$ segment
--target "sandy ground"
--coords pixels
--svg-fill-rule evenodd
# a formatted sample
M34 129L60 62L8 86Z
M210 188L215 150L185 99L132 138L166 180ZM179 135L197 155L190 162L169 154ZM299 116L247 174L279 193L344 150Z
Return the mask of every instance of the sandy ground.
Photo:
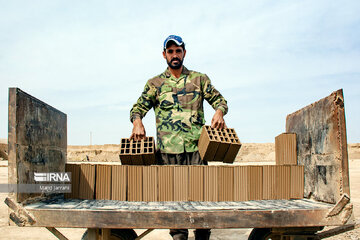
M4 200L7 195L6 193L0 193L0 239L11 239L18 240L23 239L32 240L49 239L47 240L58 239L45 228L29 227L20 228L20 227L8 225L8 209L4 202ZM360 220L360 159L349 161L350 169L351 200L354 205L355 214L358 223ZM211 240L246 240L252 229L226 229L224 230L212 230ZM65 236L71 240L79 240L86 229L62 228L58 228ZM360 240L360 229L356 229L327 239L332 240L346 240L344 239L356 240ZM146 240L171 240L167 230L156 230L144 238ZM7 161L0 161L0 184L7 183ZM190 240L194 239L192 231L190 231L189 238ZM138 234L145 230L137 230Z

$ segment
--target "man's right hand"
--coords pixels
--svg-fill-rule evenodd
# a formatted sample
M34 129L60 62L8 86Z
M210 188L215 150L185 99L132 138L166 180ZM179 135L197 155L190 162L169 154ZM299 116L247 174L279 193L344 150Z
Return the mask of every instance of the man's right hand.
M145 139L146 135L146 132L141 119L140 118L136 118L133 122L133 128L132 133L130 137L130 139L134 139L136 141L140 141L141 139Z

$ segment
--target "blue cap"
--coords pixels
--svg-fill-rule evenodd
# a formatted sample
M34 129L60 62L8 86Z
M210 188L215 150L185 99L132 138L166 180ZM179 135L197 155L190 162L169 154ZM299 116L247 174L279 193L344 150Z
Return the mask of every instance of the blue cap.
M167 37L164 42L164 49L166 49L166 46L169 41L172 41L179 46L183 45L184 43L181 37L179 36L173 35L171 35Z

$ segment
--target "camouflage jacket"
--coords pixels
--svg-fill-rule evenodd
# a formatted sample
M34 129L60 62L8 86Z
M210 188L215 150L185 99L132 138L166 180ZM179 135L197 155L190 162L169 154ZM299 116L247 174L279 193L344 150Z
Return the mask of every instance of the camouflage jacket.
M153 107L155 112L157 133L157 145L160 150L165 153L177 154L185 152L193 152L198 150L197 144L201 132L201 128L205 123L203 107L203 100L206 99L213 108L222 110L225 116L228 109L226 100L212 85L207 75L197 72L188 70L184 66L181 76L177 79L172 75L168 69L160 75L148 80L140 97L133 107L130 112L130 120L132 121L137 118L143 118L149 110Z

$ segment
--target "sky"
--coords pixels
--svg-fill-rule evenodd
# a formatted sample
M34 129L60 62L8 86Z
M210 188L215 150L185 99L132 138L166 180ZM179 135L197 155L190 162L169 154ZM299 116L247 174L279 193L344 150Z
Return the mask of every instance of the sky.
M228 101L229 111L225 118L228 127L235 128L241 142L274 142L274 137L285 131L285 120L287 115L342 88L344 93L348 143L360 143L360 90L360 1L331 1L327 0L277 1L185 1L171 3L167 1L110 1L28 0L16 1L0 0L0 138L7 138L8 100L8 87L17 87L67 114L68 145L86 145L91 144L118 144L121 138L130 137L132 127L129 117L129 111L140 95L147 80L163 72L167 66L162 56L162 43L169 34L180 35L186 44L187 52L184 64L187 68L207 74L214 85ZM152 109L143 120L148 136L155 136L155 117ZM205 119L209 125L215 111L205 102Z

